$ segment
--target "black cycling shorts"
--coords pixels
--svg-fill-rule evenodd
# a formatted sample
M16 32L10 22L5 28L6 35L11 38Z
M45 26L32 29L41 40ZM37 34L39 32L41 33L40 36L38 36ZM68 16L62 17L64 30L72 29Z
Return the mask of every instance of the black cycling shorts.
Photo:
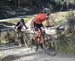
M43 24L38 24L34 22L34 27L36 32L37 31L40 29L40 31L42 26L43 28Z

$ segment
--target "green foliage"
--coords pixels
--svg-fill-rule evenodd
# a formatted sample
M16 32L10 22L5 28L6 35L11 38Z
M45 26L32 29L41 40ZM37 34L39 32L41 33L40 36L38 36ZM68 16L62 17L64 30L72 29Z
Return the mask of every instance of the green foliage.
M0 44L2 44L11 43L15 41L16 36L14 31L12 30L8 31L2 32L1 31L2 35L0 38Z
M65 53L70 53L75 54L75 33L74 32L72 33L68 33L63 35L58 38L58 42L59 41L57 45L58 45L58 50Z

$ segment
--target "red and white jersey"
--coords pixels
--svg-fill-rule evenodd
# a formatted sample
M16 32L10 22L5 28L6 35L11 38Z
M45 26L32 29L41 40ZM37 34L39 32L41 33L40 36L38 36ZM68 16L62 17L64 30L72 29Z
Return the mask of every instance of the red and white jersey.
M46 20L48 18L46 14L42 13L39 13L35 18L34 22L38 24L42 24L42 22Z

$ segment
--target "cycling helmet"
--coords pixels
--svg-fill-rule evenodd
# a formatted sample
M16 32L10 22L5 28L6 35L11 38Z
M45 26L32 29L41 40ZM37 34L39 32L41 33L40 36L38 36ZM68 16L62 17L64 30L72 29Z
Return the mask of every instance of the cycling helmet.
M19 20L22 22L24 22L24 19Z

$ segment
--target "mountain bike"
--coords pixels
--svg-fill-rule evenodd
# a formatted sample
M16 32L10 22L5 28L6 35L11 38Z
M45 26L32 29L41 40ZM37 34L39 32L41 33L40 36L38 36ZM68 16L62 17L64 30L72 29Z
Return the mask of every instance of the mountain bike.
M56 47L54 42L52 41L54 40L52 36L47 34L46 34L45 30L48 30L47 28L45 29L43 26L40 31L39 29L36 33L34 30L34 35L33 40L36 46L36 51L37 51L39 46L41 46L41 47L46 53L50 54L50 51L55 51ZM36 38L35 35L37 32L38 36ZM34 39L34 37L35 37L35 38Z
M29 45L30 40L29 42L30 38L29 33L27 33L27 29L23 27L22 29L18 31L16 30L15 29L16 35L16 44L17 42L19 46L24 46L28 47L30 44Z

